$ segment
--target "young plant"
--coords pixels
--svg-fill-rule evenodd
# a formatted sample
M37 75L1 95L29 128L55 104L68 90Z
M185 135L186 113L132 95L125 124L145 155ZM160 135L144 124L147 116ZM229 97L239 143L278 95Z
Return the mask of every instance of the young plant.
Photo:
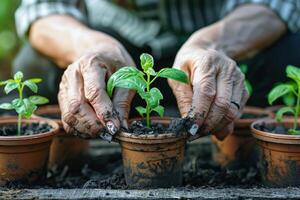
M294 118L294 123L293 128L289 129L289 133L292 134L300 134L300 132L298 129L298 120L300 108L300 69L294 66L290 65L286 67L286 73L287 77L292 79L292 82L290 82L279 84L272 89L268 95L268 100L270 105L272 105L274 101L281 97L287 105L287 106L280 108L276 113L276 120L280 122L282 118L285 113L289 113L293 114ZM294 102L295 100L293 99L296 99L296 105L294 107Z
M15 110L18 114L18 126L17 133L19 137L21 134L21 129L22 119L23 117L28 118L30 118L35 110L37 109L37 105L44 104L48 103L49 102L47 98L40 96L35 95L30 97L26 98L23 97L23 91L25 86L29 88L32 92L36 93L38 92L38 88L37 83L41 83L42 79L36 78L31 79L23 81L22 82L23 77L23 73L22 72L18 72L14 75L14 79L10 79L5 81L0 82L0 86L5 85L4 90L6 94L10 94L9 93L14 90L18 90L19 98L13 100L12 102L8 103L4 103L0 104L0 109L11 110Z
M160 105L160 100L162 100L163 96L158 88L154 87L151 88L151 84L159 77L172 79L178 81L185 83L188 83L188 79L186 75L183 71L177 69L171 68L164 68L157 72L153 68L154 64L154 60L152 56L143 52L140 57L141 66L143 70L142 72L136 68L131 66L127 66L122 68L113 74L108 81L107 86L107 91L110 97L112 95L114 87L117 87L129 89L137 91L139 95L146 103L146 107L139 106L135 108L142 117L146 116L146 126L150 128L150 113L154 111L162 117L164 114L164 107Z

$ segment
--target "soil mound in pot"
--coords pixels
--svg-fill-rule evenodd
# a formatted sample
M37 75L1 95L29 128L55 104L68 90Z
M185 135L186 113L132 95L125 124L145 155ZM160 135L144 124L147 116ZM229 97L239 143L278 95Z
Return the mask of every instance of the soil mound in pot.
M21 135L31 135L43 133L47 132L51 130L51 126L47 124L33 123L29 124L23 124L21 130ZM17 134L17 125L6 125L0 127L0 136L16 136Z
M186 133L189 128L192 124L193 123L191 119L189 118L173 118L175 119L171 119L169 126L164 126L163 124L157 123L152 123L150 128L146 127L146 121L144 120L135 120L131 122L128 132L135 134L133 135L138 135L147 134L152 135L152 134L156 135L168 133L175 133L179 137L182 133Z
M277 134L290 135L289 132L289 128L286 127L281 124L273 125L274 124L260 123L262 124L257 124L253 127L261 131ZM298 130L300 130L299 128Z

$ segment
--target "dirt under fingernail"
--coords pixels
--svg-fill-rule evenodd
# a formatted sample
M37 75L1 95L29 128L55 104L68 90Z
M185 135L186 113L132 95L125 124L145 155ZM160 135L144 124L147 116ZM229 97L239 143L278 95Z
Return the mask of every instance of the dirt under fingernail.
M193 124L191 128L189 129L189 133L194 136L194 134L195 136L199 128L199 125L197 124Z
M115 135L116 134L118 130L114 124L114 123L110 121L106 123L106 126L109 132L113 135Z

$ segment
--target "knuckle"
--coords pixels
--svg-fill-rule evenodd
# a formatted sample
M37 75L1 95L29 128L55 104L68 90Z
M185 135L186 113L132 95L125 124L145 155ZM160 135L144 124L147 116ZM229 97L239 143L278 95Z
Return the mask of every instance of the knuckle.
M213 83L209 82L211 81L206 81L204 82L203 80L203 82L199 84L200 93L202 93L198 95L202 95L208 99L206 100L213 101L214 99L216 94L216 90L215 89Z
M74 125L76 120L73 114L69 111L68 111L62 114L62 120L68 125L72 126Z
M237 117L238 119L239 111L235 107L234 105L229 107L232 109L228 109L228 110L225 115L225 119L229 121L229 122L233 122Z
M96 101L97 100L99 95L101 91L101 88L100 88L93 84L89 84L89 86L87 86L86 97L88 101L92 103Z
M214 103L217 108L223 113L224 113L229 109L230 105L230 103L227 98L223 97L217 97L216 96L215 101Z

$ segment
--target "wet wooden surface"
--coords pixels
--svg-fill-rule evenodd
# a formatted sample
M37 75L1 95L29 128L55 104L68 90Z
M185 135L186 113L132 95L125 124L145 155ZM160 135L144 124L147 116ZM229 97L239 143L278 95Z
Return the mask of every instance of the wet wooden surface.
M280 189L264 188L255 189L257 188L248 189L234 188L216 189L212 188L210 189L198 189L194 190L186 189L168 189L146 190L115 190L93 189L42 189L20 190L0 191L0 199L231 199L300 199L300 188L284 188Z

